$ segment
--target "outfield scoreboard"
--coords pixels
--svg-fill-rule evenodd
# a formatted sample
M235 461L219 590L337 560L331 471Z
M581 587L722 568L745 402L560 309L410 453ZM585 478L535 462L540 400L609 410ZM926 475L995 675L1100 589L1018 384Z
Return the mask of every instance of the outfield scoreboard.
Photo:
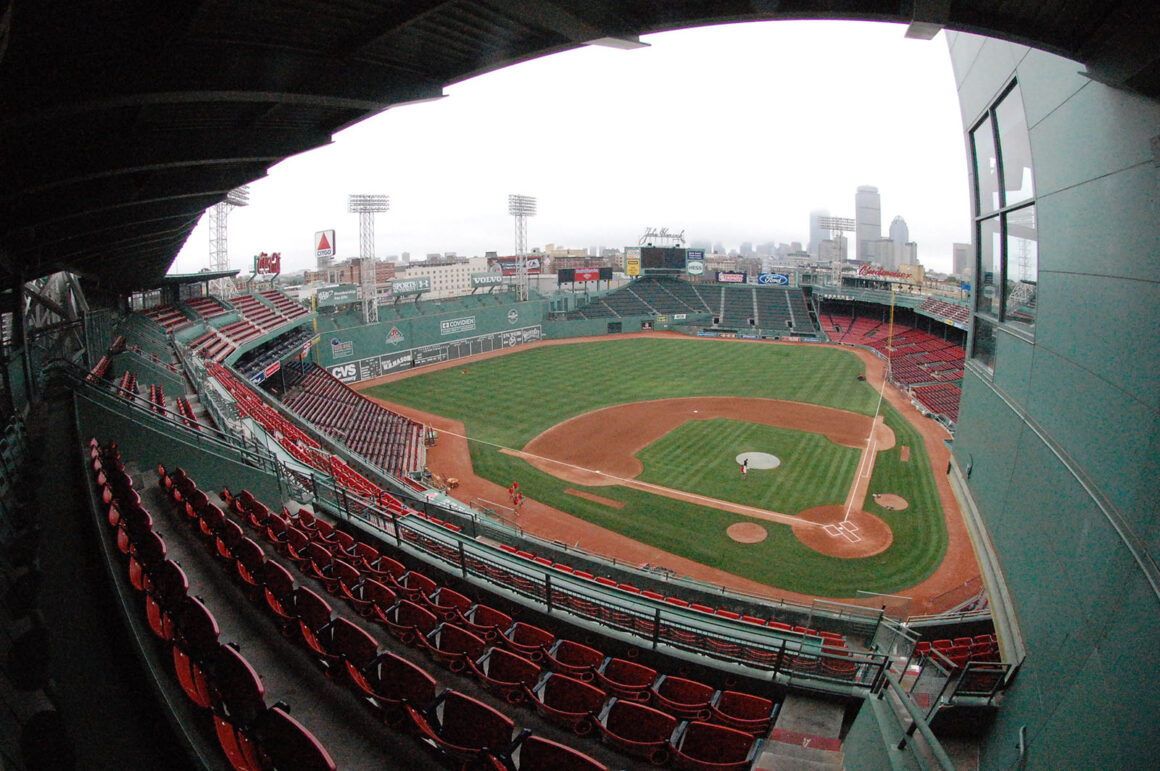
M650 271L659 272L685 272L689 249L678 247L664 247L642 246L640 250L640 267L643 274Z

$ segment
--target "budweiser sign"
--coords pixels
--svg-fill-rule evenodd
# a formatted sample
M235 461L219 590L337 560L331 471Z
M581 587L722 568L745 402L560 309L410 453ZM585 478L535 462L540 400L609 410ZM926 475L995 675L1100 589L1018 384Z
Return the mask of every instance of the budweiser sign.
M911 280L912 276L908 273L895 271L889 271L868 265L863 265L859 268L858 275L865 276L888 279Z

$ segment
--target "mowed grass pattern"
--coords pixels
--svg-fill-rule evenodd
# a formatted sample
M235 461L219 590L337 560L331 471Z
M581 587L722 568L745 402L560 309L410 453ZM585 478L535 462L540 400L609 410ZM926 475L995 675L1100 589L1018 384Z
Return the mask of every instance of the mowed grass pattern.
M726 419L691 420L657 440L636 455L645 468L638 480L706 496L791 515L813 506L842 504L855 474L860 454L857 449L836 445L824 435ZM745 451L766 452L779 458L782 464L776 469L753 469L743 478L735 455Z
M939 565L946 548L946 533L929 466L917 432L884 404L887 420L912 448L910 462L884 466L882 486L877 469L870 490L896 493L914 502L906 512L874 511L894 528L894 542L886 552L871 558L847 560L824 556L800 544L789 527L763 522L770 536L760 544L737 544L724 533L729 524L752 519L619 486L583 488L626 505L618 510L564 493L570 485L500 451L501 447L520 448L540 433L570 417L607 406L655 399L697 396L733 396L780 399L830 406L870 415L878 404L878 393L856 377L864 370L859 358L848 352L823 347L749 344L697 339L615 338L593 342L539 347L368 388L367 394L464 422L476 473L506 487L516 479L526 496L627 536L690 559L773 587L826 597L853 597L857 590L897 593L927 577ZM704 464L740 449L722 446L706 452ZM843 460L814 459L818 477ZM706 470L705 479L730 476ZM808 488L800 492L803 500L815 494ZM846 472L840 485L848 485L852 472Z

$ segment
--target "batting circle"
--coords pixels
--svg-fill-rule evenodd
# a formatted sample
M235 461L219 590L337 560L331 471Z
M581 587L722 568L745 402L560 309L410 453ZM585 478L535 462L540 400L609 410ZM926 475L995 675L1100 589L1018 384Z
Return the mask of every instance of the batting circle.
M740 465L748 461L748 469L761 470L777 468L781 462L777 456L768 453L760 452L745 452L736 456L736 462Z

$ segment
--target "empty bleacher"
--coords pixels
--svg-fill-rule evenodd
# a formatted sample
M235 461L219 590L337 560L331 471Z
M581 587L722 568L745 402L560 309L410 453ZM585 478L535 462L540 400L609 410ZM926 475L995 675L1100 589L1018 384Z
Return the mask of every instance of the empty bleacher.
M396 476L406 476L423 468L425 462L424 441L424 425L382 407L359 394L321 368L313 367L305 372L298 384L282 399L286 406L327 434L341 441L373 464Z
M565 314L566 319L614 318L635 316L683 314L709 314L717 318L719 327L781 335L786 334L814 336L818 331L800 290L777 287L734 286L711 284L695 285L689 282L673 278L643 277Z

